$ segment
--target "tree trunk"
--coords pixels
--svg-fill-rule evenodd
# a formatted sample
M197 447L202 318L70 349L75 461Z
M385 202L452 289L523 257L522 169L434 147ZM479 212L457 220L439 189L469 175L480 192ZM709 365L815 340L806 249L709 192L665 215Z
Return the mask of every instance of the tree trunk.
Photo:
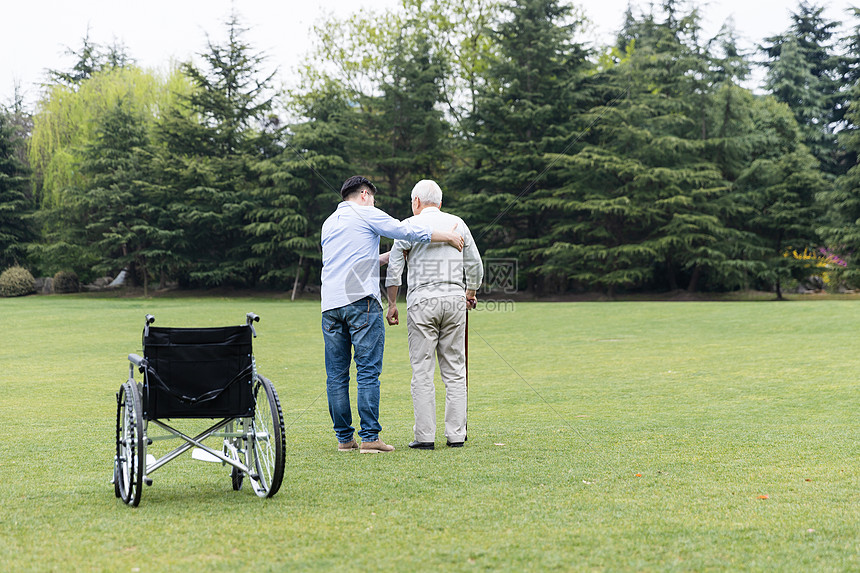
M701 266L697 265L694 269L688 285L688 292L693 293L697 292L698 284L701 274Z
M673 267L671 257L667 257L666 261L666 265L667 277L669 285L670 290L673 291L678 290L678 286L677 281Z
M300 276L302 269L303 256L301 255L297 266L297 270L295 278L291 296L291 300L295 300Z
M143 276L144 298L148 298L148 273L147 268L145 263L141 263L141 269Z
M302 268L302 276L299 283L299 292L304 292L307 285L308 280L310 272L311 264L311 260L305 260L304 264Z

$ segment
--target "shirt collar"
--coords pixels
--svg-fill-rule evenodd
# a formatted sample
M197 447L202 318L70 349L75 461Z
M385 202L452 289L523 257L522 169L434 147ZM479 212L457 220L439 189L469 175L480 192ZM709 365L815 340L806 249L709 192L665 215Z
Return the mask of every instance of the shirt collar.
M425 206L422 210L422 215L424 212L433 211L439 212L441 210L437 207L433 206Z

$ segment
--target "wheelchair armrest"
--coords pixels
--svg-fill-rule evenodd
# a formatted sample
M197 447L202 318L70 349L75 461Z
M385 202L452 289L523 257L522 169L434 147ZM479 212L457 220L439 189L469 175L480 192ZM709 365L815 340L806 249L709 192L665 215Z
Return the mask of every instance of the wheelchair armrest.
M144 368L146 365L146 359L136 354L128 354L128 358L130 362L139 367Z

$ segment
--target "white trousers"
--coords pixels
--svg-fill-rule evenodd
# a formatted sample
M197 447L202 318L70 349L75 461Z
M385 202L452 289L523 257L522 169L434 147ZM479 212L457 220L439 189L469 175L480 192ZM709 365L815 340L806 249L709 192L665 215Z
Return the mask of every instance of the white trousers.
M465 296L456 295L423 300L407 309L407 329L410 359L413 373L411 384L415 422L414 435L416 442L434 442L436 431L436 408L434 378L436 357L438 357L441 377L446 389L445 414L445 436L449 442L463 442L466 436L466 411L467 407L465 346L466 312Z

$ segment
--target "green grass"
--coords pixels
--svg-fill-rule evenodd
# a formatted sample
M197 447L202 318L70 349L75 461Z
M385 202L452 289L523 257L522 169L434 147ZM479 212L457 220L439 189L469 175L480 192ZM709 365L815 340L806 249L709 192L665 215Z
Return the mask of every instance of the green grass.
M465 448L409 451L412 421L405 325L388 329L382 384L381 419L384 439L399 449L388 455L338 454L327 411L319 303L260 298L228 299L200 298L152 299L95 298L83 295L0 299L0 562L7 571L368 570L394 571L477 570L797 570L860 570L860 433L858 396L860 308L856 301L774 302L719 302L519 303L505 311L477 311L470 316L470 439ZM287 472L280 494L264 501L247 491L232 492L227 469L183 458L156 472L137 509L124 507L109 484L114 446L115 392L128 373L127 353L139 352L144 313L152 312L161 326L199 326L241 323L247 310L262 316L254 348L259 370L274 381L282 401L287 428Z

